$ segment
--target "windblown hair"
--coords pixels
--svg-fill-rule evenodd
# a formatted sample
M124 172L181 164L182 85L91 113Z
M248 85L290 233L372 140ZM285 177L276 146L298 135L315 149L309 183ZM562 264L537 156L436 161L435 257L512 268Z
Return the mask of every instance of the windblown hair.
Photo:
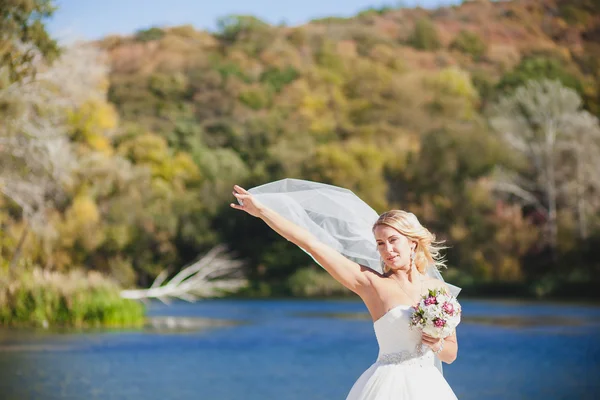
M393 228L410 240L417 243L415 250L415 265L419 272L425 274L428 267L432 265L438 269L446 266L446 261L440 251L448 247L441 246L441 242L435 240L435 235L421 225L417 218L414 214L400 210L391 210L380 215L378 219L373 226L373 231L378 226L384 225ZM388 267L384 265L384 273L389 273Z

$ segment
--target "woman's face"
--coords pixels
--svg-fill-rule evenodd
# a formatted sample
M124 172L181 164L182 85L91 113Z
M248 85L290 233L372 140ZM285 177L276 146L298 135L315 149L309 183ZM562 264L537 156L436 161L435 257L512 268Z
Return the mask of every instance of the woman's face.
M374 234L377 244L377 248L380 255L387 267L393 270L410 267L411 262L410 258L411 252L415 245L415 243L410 241L409 239L390 226L384 225L379 225L374 229Z

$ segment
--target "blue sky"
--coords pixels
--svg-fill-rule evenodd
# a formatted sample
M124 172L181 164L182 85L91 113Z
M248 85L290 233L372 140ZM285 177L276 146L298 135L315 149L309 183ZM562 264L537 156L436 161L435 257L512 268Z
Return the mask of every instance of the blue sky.
M109 34L130 34L138 30L154 26L167 26L189 24L202 29L214 29L218 17L230 14L252 14L274 25L283 22L289 25L298 25L314 18L329 16L351 16L362 10L371 6L395 5L400 4L411 7L417 5L429 8L441 5L458 4L461 0L406 0L402 1L360 0L207 0L108 0L101 1L85 0L55 0L58 9L47 25L52 35L60 40L83 39L96 39Z

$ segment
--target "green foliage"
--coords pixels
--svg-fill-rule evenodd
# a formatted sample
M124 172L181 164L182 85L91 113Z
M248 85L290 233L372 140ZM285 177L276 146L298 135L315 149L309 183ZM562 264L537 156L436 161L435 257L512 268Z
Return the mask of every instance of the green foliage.
M162 39L166 34L164 30L160 28L156 27L152 27L144 30L140 30L135 33L135 38L137 41L146 42L158 40Z
M469 74L465 71L455 67L451 67L443 70L428 80L428 83L437 95L429 105L432 112L449 115L453 115L458 118L469 119L473 118L476 104L478 100L478 94L472 82Z
M420 50L433 51L438 49L442 46L434 23L430 19L422 18L417 21L413 32L409 40L409 44L415 48Z
M557 59L544 56L534 56L524 58L514 69L503 76L497 85L497 90L504 92L510 92L530 80L541 80L546 79L559 81L564 85L582 93L583 89L580 80L575 76Z
M452 43L450 47L470 55L475 58L478 58L484 55L487 49L486 43L482 40L480 36L473 32L464 30L461 30Z
M327 39L322 42L315 55L315 58L319 66L324 67L326 71L332 74L336 73L340 73L344 71L344 61L337 51L335 43Z
M275 92L280 92L285 86L289 84L295 80L299 77L299 72L294 68L289 66L284 69L275 68L271 68L261 74L260 81L272 87Z
M2 69L7 68L9 81L13 82L35 73L32 63L37 53L51 62L59 55L59 49L55 40L50 37L44 24L46 20L52 16L55 10L52 0L3 0L0 4L0 80L2 76ZM0 81L0 89L4 83Z
M477 93L474 87L473 87L470 75L466 71L453 67L442 69L429 83L437 90L445 95L461 97L469 99L474 99L477 97Z
M372 52L376 46L392 46L392 40L386 35L367 27L353 24L349 27L347 32L349 41L350 40L356 44L357 52L361 55L372 59L371 51Z
M388 5L383 5L379 7L370 7L365 9L361 11L357 14L357 17L366 17L374 15L383 15L395 9L395 7Z
M468 124L458 124L446 127L442 130L432 130L421 137L421 147L427 151L410 158L406 169L393 172L389 177L393 187L402 189L394 191L391 200L393 204L399 204L402 208L412 210L429 229L437 233L437 237L452 245L452 249L447 251L449 266L457 268L463 280L474 279L479 282L488 279L521 279L523 271L520 259L536 238L536 229L523 216L519 207L502 209L496 204L492 194L486 184L486 180L496 164L510 165L503 159L504 153L500 142L475 121Z
M156 96L168 101L178 100L187 93L187 80L186 76L180 73L173 74L155 73L148 78L148 85L151 92Z
M272 29L268 24L253 16L241 15L230 15L218 19L216 37L221 40L225 46L232 46L243 51L247 54L255 56L268 47L273 40Z
M492 77L485 71L481 70L476 70L472 72L471 77L472 82L478 93L480 98L482 99L482 104L481 109L485 108L485 101L494 97L495 92L495 88L496 82L494 82Z
M0 276L0 325L72 326L76 327L91 326L137 326L144 322L144 307L138 302L121 298L119 294L119 287L99 274L93 272L86 275L79 270L64 274L35 269L30 272L21 271L17 277Z
M198 164L202 174L206 179L202 191L205 195L203 199L203 205L209 209L216 210L230 199L230 189L235 184L239 182L244 182L248 177L248 167L237 152L230 148L218 148L214 149L202 148L196 150L193 154L194 160Z
M200 33L195 29L193 25L188 24L188 25L175 26L170 28L168 32L175 34L175 35L187 38L196 38L202 33Z
M317 297L340 296L346 296L352 293L336 281L327 272L311 267L297 269L294 273L288 280L288 284L291 294L297 297Z
M259 110L266 107L270 101L270 97L268 92L259 88L250 88L240 93L239 98L240 101L247 106L255 110Z
M320 146L317 150L316 156L311 168L316 176L320 177L320 181L340 185L342 181L344 186L354 191L365 201L377 210L382 210L387 207L385 194L386 185L382 175L386 154L381 151L374 145L360 141L353 141L341 144L329 144Z
M600 9L596 2L595 10L594 11L593 1L580 1L574 2L570 1L568 2L562 1L559 5L559 10L560 14L568 24L586 26L590 21L592 19L595 12L597 13Z
M226 62L220 63L215 65L215 69L219 72L224 81L229 77L233 76L238 78L245 82L251 82L251 78L250 78L245 74L240 66L232 62Z
M312 23L317 23L330 24L343 23L349 21L349 18L343 17L325 17L321 18L316 18L309 21Z
M234 42L240 39L244 36L248 36L255 32L263 31L268 28L268 24L253 16L241 15L227 15L229 16L222 17L217 20L217 30L216 35L226 42Z

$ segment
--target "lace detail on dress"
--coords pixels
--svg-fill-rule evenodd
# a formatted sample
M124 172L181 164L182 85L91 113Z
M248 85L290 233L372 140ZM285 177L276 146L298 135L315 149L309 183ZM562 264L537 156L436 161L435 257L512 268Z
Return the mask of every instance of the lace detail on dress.
M417 345L414 351L404 351L393 353L389 353L380 355L377 360L377 363L381 365L397 364L415 366L420 366L422 367L434 365L430 357L425 356L426 354L421 345Z

